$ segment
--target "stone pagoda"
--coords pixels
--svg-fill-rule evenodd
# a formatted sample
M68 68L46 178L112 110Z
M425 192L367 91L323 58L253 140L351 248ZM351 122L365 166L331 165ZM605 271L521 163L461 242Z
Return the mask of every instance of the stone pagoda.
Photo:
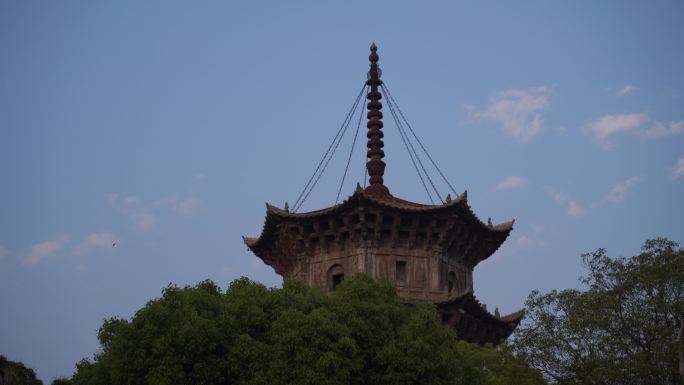
M261 235L257 238L244 237L244 241L251 251L284 278L295 277L331 293L346 277L362 271L376 279L388 278L396 283L400 299L407 304L431 303L436 305L444 323L454 328L459 338L470 342L498 344L507 338L519 323L523 315L522 311L503 316L490 313L473 295L473 270L477 264L491 256L509 236L514 221L494 225L480 221L468 205L467 191L451 200L449 196L443 204L431 205L412 202L393 196L383 180L385 168L383 145L383 120L378 62L377 48L374 43L371 47L367 102L367 170L370 184L364 189L358 185L354 193L340 204L310 212L291 212L286 205L283 209L267 204L266 218Z

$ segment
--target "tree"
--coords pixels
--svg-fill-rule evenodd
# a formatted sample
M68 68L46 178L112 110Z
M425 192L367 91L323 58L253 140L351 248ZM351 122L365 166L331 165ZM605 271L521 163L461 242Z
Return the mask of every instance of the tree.
M522 358L541 371L551 383L570 384L680 384L682 380L678 359L682 352L681 330L684 326L684 252L677 243L663 238L645 241L640 254L629 258L609 258L603 248L581 256L589 274L580 281L588 287L585 291L575 290L552 291L545 294L532 292L526 302L527 319L516 332L512 344L514 351Z
M43 384L41 380L37 379L36 375L33 369L27 367L22 363L8 360L5 356L0 355L0 385L41 385Z
M362 273L345 280L330 296L297 280L287 280L281 289L270 289L244 278L232 282L224 294L213 282L205 281L193 287L166 287L161 298L150 301L129 320L112 318L105 321L98 334L101 350L93 359L80 361L73 379L73 384L290 384L501 384L506 383L543 384L541 376L507 351L473 345L457 341L452 330L442 325L433 305L405 306L400 302L393 284L388 281L377 282Z

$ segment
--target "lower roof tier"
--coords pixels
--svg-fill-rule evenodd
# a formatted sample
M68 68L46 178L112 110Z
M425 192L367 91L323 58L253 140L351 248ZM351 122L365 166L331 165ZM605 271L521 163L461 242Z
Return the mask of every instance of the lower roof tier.
M458 338L468 342L477 343L481 345L488 343L497 345L505 340L516 328L524 316L524 311L522 310L503 316L489 313L483 305L475 298L471 289L447 301L436 304L437 308L441 315L443 323L450 326L456 331Z

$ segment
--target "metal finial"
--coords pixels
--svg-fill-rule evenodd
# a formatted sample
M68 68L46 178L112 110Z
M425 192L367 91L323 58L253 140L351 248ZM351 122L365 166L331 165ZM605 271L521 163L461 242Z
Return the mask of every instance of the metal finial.
M284 211L289 212L289 206L287 202L285 202L284 207Z
M372 53L369 55L370 67L366 84L370 87L367 97L369 101L367 105L368 111L367 115L368 119L367 127L368 129L367 156L368 160L366 165L369 177L369 185L364 191L370 195L377 196L383 196L390 195L389 190L383 183L383 177L386 165L382 160L385 155L383 150L384 144L382 140L383 134L382 130L383 124L382 119L383 115L381 111L382 107L380 100L382 96L378 88L383 83L380 79L380 71L377 63L379 59L377 52L377 47L374 42L370 48Z

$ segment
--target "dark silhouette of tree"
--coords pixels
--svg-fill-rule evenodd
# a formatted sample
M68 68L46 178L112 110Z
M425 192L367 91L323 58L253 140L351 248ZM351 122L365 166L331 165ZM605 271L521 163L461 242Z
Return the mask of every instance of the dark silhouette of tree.
M73 379L73 384L270 384L543 384L542 376L507 351L473 345L457 340L452 330L442 325L433 305L405 306L400 302L393 284L388 281L377 282L362 273L343 281L334 293L328 295L299 281L287 280L282 289L268 288L244 278L233 281L225 293L211 281L204 281L193 287L166 287L161 298L150 301L129 320L114 318L106 320L99 331L101 350L93 359L80 361Z
M630 258L609 258L603 248L582 256L589 273L580 279L587 287L586 291L574 290L551 291L545 294L534 292L526 299L527 319L516 332L512 344L515 353L541 371L550 383L569 384L646 384L682 384L682 336L680 331L684 326L684 252L677 243L663 238L645 241L641 253Z
M43 382L37 378L33 369L27 367L22 363L8 360L5 356L0 355L0 385L43 385Z

